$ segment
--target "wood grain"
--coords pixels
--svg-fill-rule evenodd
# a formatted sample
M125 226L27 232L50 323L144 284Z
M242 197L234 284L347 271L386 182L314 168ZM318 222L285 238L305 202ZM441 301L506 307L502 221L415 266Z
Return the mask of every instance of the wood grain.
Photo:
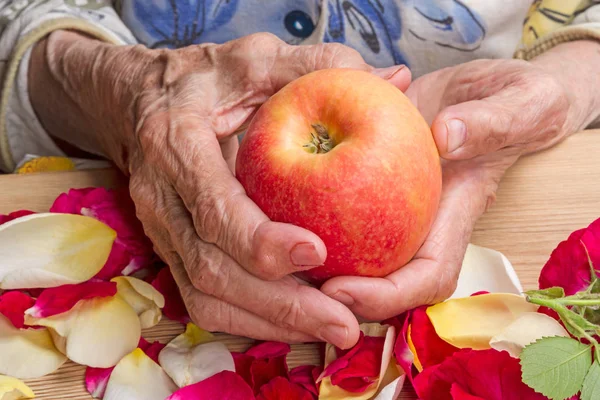
M473 243L503 252L514 265L525 288L536 287L539 272L554 247L572 231L586 226L600 215L600 131L587 131L576 135L554 148L522 159L508 173L501 184L495 204L477 224L472 239ZM113 187L127 182L113 169L81 172L0 176L0 214L24 208L36 211L46 211L53 200L61 193L71 188L98 186ZM91 400L83 385L84 368L69 362L55 373L40 379L28 381L40 400ZM299 345L294 347L288 359L291 366L320 363L318 345ZM145 339L167 342L184 330L180 324L164 320L157 326L144 332ZM219 338L232 350L244 350L251 344L248 339L219 334ZM400 399L416 399L414 393L408 387Z

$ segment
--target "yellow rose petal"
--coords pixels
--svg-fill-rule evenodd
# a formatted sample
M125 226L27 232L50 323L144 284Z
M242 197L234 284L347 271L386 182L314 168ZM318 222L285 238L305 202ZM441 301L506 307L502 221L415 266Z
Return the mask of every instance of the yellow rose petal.
M134 310L118 296L103 298L96 298L80 301L68 312L45 318L34 318L29 315L24 316L28 325L38 325L48 327L57 348L73 361L79 364L99 368L107 368L115 365L126 355L137 347L141 333L140 321Z
M529 312L523 314L490 340L490 347L500 351L506 350L512 357L518 358L523 348L541 338L558 336L569 337L568 333L562 325L556 320L547 315L536 312Z
M471 297L451 299L427 308L427 313L439 337L458 348L472 348L476 350L489 349L491 339L523 314L529 312L535 312L539 306L528 303L523 296L505 293L491 293Z
M12 377L0 375L0 400L12 400L33 399L35 396L33 391L23 382L18 379Z
M139 347L129 354L120 361L112 372L109 380L103 400L163 400L175 392L178 388L158 364L148 357Z
M55 347L48 329L17 329L12 324L4 315L0 314L0 374L8 375L21 379L29 379L38 378L49 374L57 370L68 359Z
M400 376L398 369L394 364L393 369L389 368L392 359L394 343L396 338L395 327L376 323L365 323L360 325L361 330L365 336L381 337L385 337L385 341L383 351L379 378L376 383L361 393L352 393L332 384L330 377L323 378L320 383L319 396L319 400L340 400L344 399L363 400L368 400L375 396L379 391L385 377L387 377L388 381L392 381ZM327 343L325 357L325 367L337 358L335 347ZM395 370L397 376L391 376Z
M55 287L60 285L80 283L88 280L101 270L107 260L117 233L105 224L93 218L79 215L44 213L25 216L6 223L0 226L0 289L18 289Z
M411 333L412 325L409 324L407 331L407 344L409 348L413 355L413 363L419 372L422 372L423 368L421 364L417 354L416 349L412 340Z
M165 304L164 296L148 283L137 278L126 276L120 276L112 279L111 281L117 284L118 295L132 307L139 317L142 329L151 328L160 322L162 315L161 309Z

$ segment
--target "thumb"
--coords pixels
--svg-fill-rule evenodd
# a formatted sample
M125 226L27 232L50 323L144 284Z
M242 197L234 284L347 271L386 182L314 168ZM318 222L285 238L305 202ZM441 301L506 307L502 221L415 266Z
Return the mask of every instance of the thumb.
M431 129L440 154L444 158L452 160L470 159L477 156L494 152L506 147L527 143L533 143L537 141L537 135L541 135L544 131L538 110L531 110L531 105L522 104L514 98L509 99L498 96L456 104L443 109L433 120Z

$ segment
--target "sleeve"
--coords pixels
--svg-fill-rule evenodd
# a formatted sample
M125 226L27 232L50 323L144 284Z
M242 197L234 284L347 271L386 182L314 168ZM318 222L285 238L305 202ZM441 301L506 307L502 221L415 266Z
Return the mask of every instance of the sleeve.
M538 0L531 6L524 23L522 40L515 54L515 58L529 60L562 43L579 40L593 40L600 41L600 1L596 0Z
M36 116L29 99L27 79L30 54L33 46L36 42L54 30L65 29L79 30L104 41L116 44L133 44L137 42L133 35L121 20L112 5L112 0L0 0L0 101L0 172L12 172L22 161L35 156L65 156L45 131Z

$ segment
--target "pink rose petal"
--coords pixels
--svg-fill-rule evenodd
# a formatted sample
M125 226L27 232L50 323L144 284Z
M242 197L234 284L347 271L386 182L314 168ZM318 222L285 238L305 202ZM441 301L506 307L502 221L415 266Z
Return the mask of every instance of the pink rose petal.
M185 387L175 392L165 400L256 400L251 387L238 375L230 371L223 371L203 381Z
M28 215L34 214L34 212L33 211L25 210L20 210L11 213L7 215L0 215L0 225L18 218Z
M317 398L319 393L319 386L316 382L317 379L322 372L322 367L318 366L310 365L302 365L290 370L289 374L289 378L290 382L297 384L301 386L305 389L311 393Z
M564 288L566 295L571 295L585 288L589 285L591 277L590 272L590 258L596 271L600 273L600 219L596 219L587 228L575 231L564 241L560 243L553 252L540 273L539 282L540 289L544 289L555 286L559 286Z
M347 350L336 349L338 358L329 364L321 375L321 379L329 376L332 384L352 393L361 393L368 389L379 377L380 373L385 337L380 337L366 336L361 332L358 343L351 349Z
M257 400L315 400L312 394L301 386L291 382L282 377L276 377L262 387L256 399Z
M97 368L87 367L85 374L85 383L87 391L95 398L103 398L105 390L114 367L108 368ZM138 346L145 354L158 364L158 356L160 352L166 345L157 341L152 343L150 343L141 336Z
M412 383L413 377L413 371L414 355L410 349L407 341L408 333L408 329L413 311L408 311L396 317L383 322L384 324L393 325L398 333L394 346L394 356L398 365L401 367Z
M104 282L95 280L78 284L64 285L43 290L37 299L34 306L27 313L36 318L46 318L66 312L70 310L81 300L89 299L99 297L109 297L114 296L117 292L117 287L115 282Z
M35 302L35 300L26 294L18 291L11 291L5 292L0 296L0 314L2 314L10 320L14 327L21 329L25 326L24 318L26 310L30 308Z
M487 400L481 397L472 395L468 393L464 390L462 388L460 385L455 383L456 384L452 384L450 391L453 400Z
M165 297L165 305L162 311L166 317L174 321L180 322L184 324L191 322L189 315L182 298L178 287L170 271L169 267L165 267L159 271L155 279L151 282L152 286L160 292Z
M77 214L93 217L105 223L117 232L117 238L114 243L111 253L103 269L97 274L96 278L107 280L120 275L129 275L152 264L157 261L151 242L145 235L141 223L136 217L135 207L126 191L115 191L102 188L88 188L84 189L71 189L68 193L64 193L57 198L50 209L50 212Z
M279 342L269 341L258 344L252 347L245 352L246 355L251 356L258 359L262 359L279 357L284 356L290 353L291 349L290 344Z

